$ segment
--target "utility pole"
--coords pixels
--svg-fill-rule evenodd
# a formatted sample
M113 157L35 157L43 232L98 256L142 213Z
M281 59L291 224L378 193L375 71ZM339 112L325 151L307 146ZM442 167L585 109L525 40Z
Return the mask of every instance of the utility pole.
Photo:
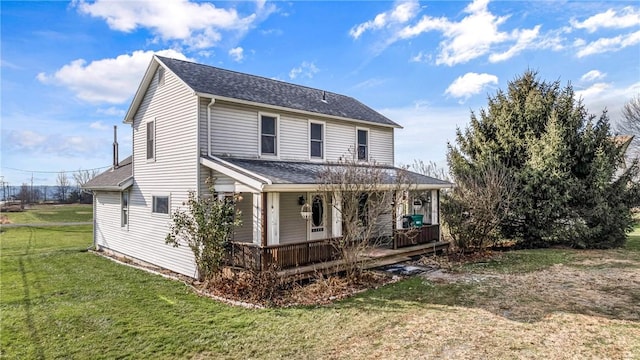
M33 204L34 196L33 179L33 173L32 171L31 178L31 188L29 196L30 201L28 202L31 204Z

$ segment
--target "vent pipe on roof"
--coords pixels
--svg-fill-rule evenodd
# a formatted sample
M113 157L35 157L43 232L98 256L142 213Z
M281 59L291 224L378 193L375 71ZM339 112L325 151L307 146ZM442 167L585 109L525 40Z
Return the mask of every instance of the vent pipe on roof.
M113 152L113 169L116 169L118 166L118 151L117 132L117 127L118 126L114 125L114 133Z
M327 102L326 97L326 91L323 90L322 95L322 102L326 102L325 103Z

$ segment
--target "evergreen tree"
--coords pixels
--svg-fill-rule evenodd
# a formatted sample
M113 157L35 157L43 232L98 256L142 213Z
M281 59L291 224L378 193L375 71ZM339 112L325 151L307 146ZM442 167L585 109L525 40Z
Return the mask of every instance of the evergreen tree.
M517 239L524 247L537 247L557 243L583 247L601 247L618 246L624 243L625 233L631 224L630 207L639 185L629 181L637 170L637 164L633 164L618 178L613 178L622 158L619 148L613 143L606 111L596 120L595 116L589 115L581 102L577 100L571 86L561 87L558 81L550 83L539 80L535 72L527 71L521 76L510 82L506 92L500 91L488 100L488 108L480 110L479 116L472 112L469 127L463 132L458 128L456 146L449 145L448 161L454 179L466 177L490 163L497 162L506 168L516 181L516 198L500 227L502 237Z

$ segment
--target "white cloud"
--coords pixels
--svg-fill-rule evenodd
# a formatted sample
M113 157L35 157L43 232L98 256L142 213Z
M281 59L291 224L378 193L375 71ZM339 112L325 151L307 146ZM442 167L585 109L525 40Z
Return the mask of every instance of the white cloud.
M495 53L490 55L489 61L494 63L507 60L515 56L524 50L536 47L535 42L539 35L540 25L536 25L533 29L514 30L511 37L516 39L516 43L512 47L506 51L502 53Z
M80 12L94 17L103 18L111 29L124 32L132 32L139 28L146 28L163 40L181 40L193 48L199 49L213 46L222 39L221 31L232 31L240 33L245 33L257 22L271 14L275 9L274 5L266 5L264 1L256 1L256 11L244 17L238 14L237 10L233 8L226 9L217 7L211 3L192 2L188 0L165 0L161 1L151 0L121 1L98 0L90 3L84 0L80 0L74 3Z
M123 117L125 114L125 110L115 107L111 107L107 108L103 108L97 109L97 113L109 116L114 116Z
M600 71L596 70L592 70L582 75L582 76L580 80L584 82L589 82L602 79L606 77L606 73L601 73Z
M409 61L412 62L427 62L431 60L432 58L430 54L425 54L425 53L421 51L416 55L410 58Z
M90 124L90 128L97 130L105 130L109 129L109 126L105 125L102 121L96 121Z
M569 20L572 26L577 29L585 29L589 32L592 33L601 28L626 28L640 25L640 10L637 10L632 7L626 7L621 10L619 15L614 9L609 9L605 12L594 15L581 22L574 19Z
M489 53L494 45L516 42L509 49L501 53L495 53L490 56L490 62L496 62L506 60L529 48L557 48L557 41L550 38L544 42L539 41L540 24L531 29L515 29L510 32L499 31L499 27L507 21L510 16L497 16L488 11L488 0L476 0L463 9L468 15L458 22L452 21L444 17L436 18L426 15L421 18L416 24L406 27L397 33L397 39L409 39L430 31L440 31L444 39L439 44L440 51L436 59L436 64L452 66L457 64L464 63Z
M480 74L472 72L469 72L453 81L446 90L445 93L456 98L462 98L465 100L472 96L480 93L488 86L492 84L498 85L498 78L497 76L485 73Z
M229 55L234 61L239 62L243 60L244 55L243 51L244 51L242 47L235 47L237 48L230 49L228 53L229 53Z
M319 72L319 70L314 63L305 61L298 67L294 68L290 70L289 75L290 79L294 79L300 76L302 77L313 78L314 75Z
M611 38L601 38L585 45L577 53L577 57L580 58L591 55L608 52L614 52L630 46L634 46L640 43L640 31L636 31L636 32L618 36Z
M51 75L39 73L36 78L44 83L67 87L80 99L92 103L109 103L116 104L123 103L134 94L153 55L153 51L140 51L135 51L130 55L126 54L111 58L96 60L89 63L83 59L77 59L64 66ZM183 54L174 50L163 50L154 53L160 55L180 59L187 59Z
M47 154L47 156L55 155L76 157L79 154L91 154L108 148L108 144L103 141L96 141L96 139L87 136L54 134L45 134L31 130L10 130L2 133L3 141L3 148L12 153L17 153L25 155L34 154Z
M611 84L605 83L596 83L583 90L576 91L576 97L586 99L592 99L598 95L601 94L608 89L611 88Z
M404 24L414 17L419 9L419 3L415 0L410 0L408 1L397 1L392 9L386 12L381 13L375 16L374 19L357 25L350 29L349 33L354 39L358 39L364 32L371 30L376 30L399 24Z

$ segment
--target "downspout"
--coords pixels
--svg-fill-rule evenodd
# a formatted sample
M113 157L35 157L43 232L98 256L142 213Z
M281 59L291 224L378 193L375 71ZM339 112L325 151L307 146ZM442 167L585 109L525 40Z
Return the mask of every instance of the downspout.
M215 98L211 98L210 102L207 106L207 144L208 148L207 153L208 156L212 156L211 132L211 126L212 128L211 121L211 108L215 103Z

